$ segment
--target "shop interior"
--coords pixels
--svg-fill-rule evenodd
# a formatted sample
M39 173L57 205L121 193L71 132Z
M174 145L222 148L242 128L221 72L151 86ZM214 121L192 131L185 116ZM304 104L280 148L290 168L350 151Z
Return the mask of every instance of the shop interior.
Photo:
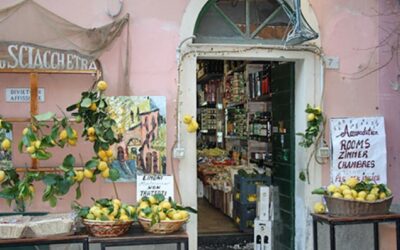
M274 186L273 197L273 206L270 219L279 222L276 227L277 237L287 242L287 247L291 248L293 243L294 227L294 201L293 196L294 172L294 62L288 62L226 60L197 60L197 120L200 126L197 134L198 208L198 229L199 235L213 235L230 233L245 234L252 234L254 229L254 220L257 215L257 185Z

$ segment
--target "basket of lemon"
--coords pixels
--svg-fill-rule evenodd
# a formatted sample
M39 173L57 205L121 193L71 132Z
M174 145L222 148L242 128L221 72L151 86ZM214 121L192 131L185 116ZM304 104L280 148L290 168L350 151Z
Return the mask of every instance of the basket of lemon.
M128 205L123 203L118 199L98 199L100 200L95 200L95 204L91 207L78 207L78 215L82 218L82 222L85 226L88 232L92 235L98 237L112 237L119 236L127 232L132 224L134 219L136 215L136 210L134 206Z
M189 207L183 207L175 202L170 197L167 201L164 196L160 194L153 195L155 196L144 197L139 201L137 209L138 219L139 223L145 231L150 232L156 234L168 234L180 230L183 225L189 220L189 212L197 213L195 212L197 211Z
M361 216L385 214L389 212L393 197L390 189L384 184L379 184L373 183L367 180L359 182L356 178L349 178L345 182L338 185L331 184L325 188L320 188L313 191L313 194L320 194L324 195L329 214L333 216Z

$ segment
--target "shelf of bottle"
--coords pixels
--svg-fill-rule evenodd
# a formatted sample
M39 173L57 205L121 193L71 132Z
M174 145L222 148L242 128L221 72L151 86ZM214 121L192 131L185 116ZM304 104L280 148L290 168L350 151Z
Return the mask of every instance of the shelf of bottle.
M226 104L226 108L228 109L231 108L235 108L239 106L243 106L245 105L247 101L241 101L239 102L230 102Z
M226 135L225 138L225 139L240 140L246 140L249 138L245 136Z
M271 138L267 137L268 136L253 135L249 135L248 139L251 140L259 141L260 142L264 142L266 143L271 142Z
M249 99L249 102L263 102L272 101L272 93L263 95L253 98Z
M272 160L256 159L250 159L249 161L250 163L257 164L259 166L264 166L271 167L273 166L273 162Z
M224 76L223 75L222 73L205 73L205 74L200 76L197 78L197 82L198 84L202 84L206 83L211 80L220 79Z
M230 75L236 72L243 71L245 67L248 63L246 62L242 64L237 66L237 67L234 68L230 70L226 73L226 75Z

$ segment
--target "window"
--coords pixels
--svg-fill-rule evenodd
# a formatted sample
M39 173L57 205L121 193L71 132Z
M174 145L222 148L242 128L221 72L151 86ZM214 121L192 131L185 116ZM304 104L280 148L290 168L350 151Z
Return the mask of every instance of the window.
M292 35L293 31L303 34L307 31L307 38L298 39L294 42L299 43L309 40L314 39L318 36L310 27L300 12L296 12L291 3L283 0L210 0L204 7L199 16L196 24L194 33L196 36L195 43L234 43L269 44L280 45L287 44L288 35ZM300 6L298 1L295 5ZM296 18L298 14L301 18Z

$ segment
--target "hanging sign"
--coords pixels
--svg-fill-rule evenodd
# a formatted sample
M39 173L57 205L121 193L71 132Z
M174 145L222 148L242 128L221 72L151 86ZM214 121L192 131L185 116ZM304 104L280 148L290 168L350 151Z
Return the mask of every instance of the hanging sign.
M97 69L95 61L93 58L83 55L75 51L69 51L50 48L27 43L20 43L0 42L0 69L5 69L9 70L16 69L31 69L46 70L69 71L96 71Z
M6 102L30 102L31 97L30 92L30 88L6 88L5 91ZM44 102L45 100L45 93L44 88L38 88L38 101L40 102Z
M168 197L174 198L173 181L173 176L161 175L137 175L137 200L139 200L143 197L145 196L149 196L157 194L161 194L168 199Z
M357 177L360 181L367 178L378 183L387 183L386 137L383 117L362 117L360 118L334 118L330 119L331 149L332 149L331 172L331 182L337 184L343 182L350 177Z

